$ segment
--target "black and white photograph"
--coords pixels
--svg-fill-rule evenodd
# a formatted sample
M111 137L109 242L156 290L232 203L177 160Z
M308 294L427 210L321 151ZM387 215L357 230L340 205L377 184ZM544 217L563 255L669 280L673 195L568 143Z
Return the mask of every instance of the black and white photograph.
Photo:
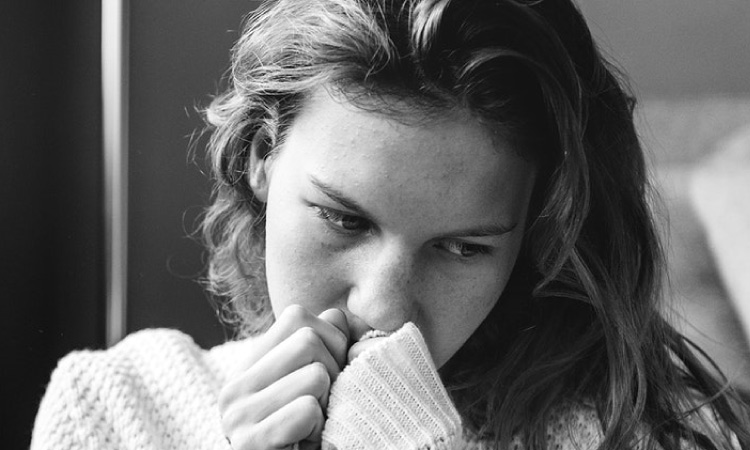
M0 5L0 206L0 328L3 334L1 448L41 450L750 450L750 0L30 0Z

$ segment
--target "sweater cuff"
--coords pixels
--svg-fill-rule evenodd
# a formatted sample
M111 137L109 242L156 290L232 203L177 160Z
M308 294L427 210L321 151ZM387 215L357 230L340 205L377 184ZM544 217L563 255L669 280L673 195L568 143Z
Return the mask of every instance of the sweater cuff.
M365 351L343 370L331 390L327 413L328 417L323 432L323 449L356 450L363 449L450 449L458 437L462 428L459 414L450 399L438 375L423 338L414 323L407 323L399 330L372 348Z

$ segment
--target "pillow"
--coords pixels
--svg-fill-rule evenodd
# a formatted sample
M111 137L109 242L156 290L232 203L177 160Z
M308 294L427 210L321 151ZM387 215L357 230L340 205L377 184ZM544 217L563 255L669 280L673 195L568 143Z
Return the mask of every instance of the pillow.
M707 238L710 251L726 293L724 303L714 318L710 328L700 330L706 335L701 337L710 354L714 357L733 383L746 389L750 389L750 293L750 126L746 126L716 146L716 151L694 166L691 176L689 194L692 206Z
M724 141L717 147L717 151L695 167L690 188L691 203L705 231L713 257L726 290L735 307L746 330L750 330L750 127L749 125Z

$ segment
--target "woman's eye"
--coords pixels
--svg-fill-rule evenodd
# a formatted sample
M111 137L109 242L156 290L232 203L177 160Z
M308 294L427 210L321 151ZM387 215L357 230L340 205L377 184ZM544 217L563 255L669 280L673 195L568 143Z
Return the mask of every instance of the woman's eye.
M370 225L368 220L357 216L347 214L330 209L318 206L316 209L317 215L326 221L338 230L348 233L353 233L366 231L370 229Z
M470 258L478 255L490 253L490 248L487 246L452 240L448 240L440 243L440 246L445 250L457 256L464 258Z

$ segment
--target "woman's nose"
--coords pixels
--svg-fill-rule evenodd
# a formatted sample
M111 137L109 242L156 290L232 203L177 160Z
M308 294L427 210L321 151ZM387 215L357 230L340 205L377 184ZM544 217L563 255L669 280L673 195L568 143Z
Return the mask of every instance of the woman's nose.
M352 285L347 297L347 307L350 312L366 323L368 327L388 331L396 330L406 322L415 319L418 307L417 298L420 284L415 255L402 245L394 244L363 253L356 263L352 276Z

